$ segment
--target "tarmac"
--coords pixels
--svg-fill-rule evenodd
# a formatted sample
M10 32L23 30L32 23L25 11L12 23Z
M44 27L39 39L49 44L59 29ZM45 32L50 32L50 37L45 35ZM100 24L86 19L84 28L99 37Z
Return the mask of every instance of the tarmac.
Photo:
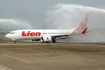
M84 44L80 44L64 43L28 43L18 42L15 44L12 42L0 42L0 70L105 70L105 44L88 44L90 43Z

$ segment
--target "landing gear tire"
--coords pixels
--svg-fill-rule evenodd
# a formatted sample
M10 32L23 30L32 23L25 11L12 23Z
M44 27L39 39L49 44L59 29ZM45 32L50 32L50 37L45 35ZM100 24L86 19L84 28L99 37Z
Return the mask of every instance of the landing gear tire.
M16 43L16 41L13 42Z
M56 40L52 40L53 43L56 43Z
M50 42L45 42L48 43Z

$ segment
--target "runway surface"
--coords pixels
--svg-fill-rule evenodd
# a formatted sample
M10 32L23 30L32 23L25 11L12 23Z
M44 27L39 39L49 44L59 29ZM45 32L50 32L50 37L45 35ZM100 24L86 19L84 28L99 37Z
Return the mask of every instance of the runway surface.
M8 43L3 42L1 43L0 44L0 70L105 70L105 45L103 44L78 44L62 43L54 43L56 44L50 43L23 43L19 42L16 44L15 44L12 42L6 42Z

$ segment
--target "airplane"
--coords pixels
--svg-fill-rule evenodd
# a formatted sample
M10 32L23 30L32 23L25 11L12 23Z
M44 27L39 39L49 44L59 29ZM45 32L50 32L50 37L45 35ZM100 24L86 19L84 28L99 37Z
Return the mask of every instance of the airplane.
M16 42L16 40L27 40L36 41L40 41L44 42L49 43L49 42L56 43L57 38L58 39L63 39L61 38L66 39L70 37L70 36L84 34L82 35L86 35L87 26L88 18L89 14L86 14L84 18L82 20L75 28L69 29L63 29L65 30L57 29L45 29L47 30L42 29L38 30L34 29L30 29L18 30L11 31L11 32L5 35L5 37L6 37L14 41L15 44Z

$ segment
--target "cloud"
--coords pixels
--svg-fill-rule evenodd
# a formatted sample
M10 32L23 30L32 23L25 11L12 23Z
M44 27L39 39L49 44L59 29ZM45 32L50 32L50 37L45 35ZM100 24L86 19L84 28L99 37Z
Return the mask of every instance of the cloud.
M12 19L0 19L0 30L7 30L5 31L9 30L20 29L28 29L32 28L30 24L26 22Z

